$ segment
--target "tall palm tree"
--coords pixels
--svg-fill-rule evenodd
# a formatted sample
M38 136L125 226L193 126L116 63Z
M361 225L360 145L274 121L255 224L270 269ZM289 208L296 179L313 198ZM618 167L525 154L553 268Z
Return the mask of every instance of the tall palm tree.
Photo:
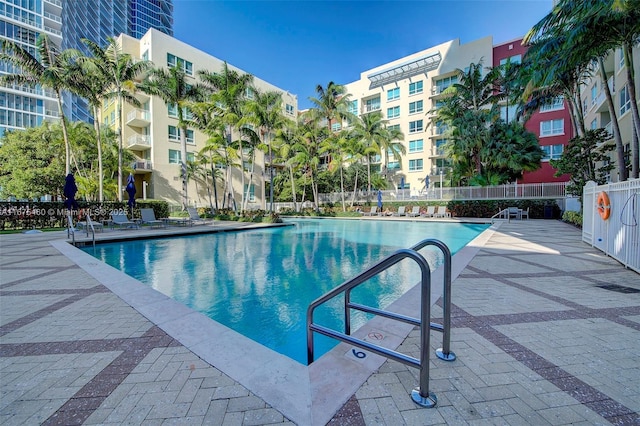
M141 77L151 66L150 61L137 61L129 54L123 52L116 39L110 36L107 40L107 45L103 48L91 40L82 40L95 59L88 64L92 73L111 82L104 94L104 99L116 99L116 119L118 144L118 188L117 197L118 201L122 201L123 175L123 121L122 112L124 101L136 107L140 107L142 103L135 97L136 87L135 80Z
M276 131L275 137L273 141L277 159L285 164L289 171L289 177L291 186L292 198L294 206L294 211L298 211L297 197L296 193L295 176L300 167L300 163L296 160L296 154L295 150L296 144L300 142L301 138L300 128L297 125L297 123L290 122L282 128Z
M214 114L220 116L227 127L227 135L230 139L234 133L239 135L240 129L245 123L243 116L243 109L246 102L248 93L252 92L253 75L239 72L230 68L226 62L222 66L221 72L213 72L206 70L202 70L198 72L199 77L212 93L210 100L212 108ZM242 138L238 137L237 143L238 147L238 154L240 159L241 181L242 189L245 185L244 158ZM231 179L231 169L228 169L229 177L227 181L229 193L233 195L233 189Z
M314 204L316 211L319 209L318 196L318 183L317 181L318 167L320 163L320 143L327 137L329 132L328 128L321 125L319 117L312 112L308 112L301 115L298 120L298 125L300 133L300 138L294 146L295 156L295 161L303 167L303 173L309 178L314 200Z
M314 106L311 110L326 120L326 124L330 132L331 130L332 122L346 120L353 123L357 118L354 113L349 112L350 98L345 87L330 81L325 89L321 84L316 86L317 97L310 97L309 99Z
M197 84L192 84L188 83L185 72L180 68L174 66L168 69L159 68L153 69L148 73L142 83L138 85L139 89L150 95L159 97L164 101L167 106L174 106L177 111L177 126L180 132L181 154L182 205L184 211L188 206L187 145L187 136L189 120L189 115L187 102L200 100L203 95L204 88Z
M248 120L260 129L259 134L262 140L263 145L267 146L267 154L269 165L270 187L269 201L270 203L269 211L273 212L273 166L272 143L275 132L281 129L285 126L287 120L284 115L282 109L282 95L280 92L270 91L263 93L257 91L254 96L254 99L248 102L246 108L249 116Z
M69 174L71 170L71 152L67 128L67 124L62 102L62 91L67 90L74 91L75 87L74 79L78 74L69 72L73 66L73 56L66 52L60 52L59 47L55 45L46 34L41 34L36 41L35 55L16 42L4 39L0 41L0 59L16 67L14 74L3 74L0 78L1 84L9 84L26 85L32 87L40 86L45 89L51 89L56 96L65 146L65 175Z

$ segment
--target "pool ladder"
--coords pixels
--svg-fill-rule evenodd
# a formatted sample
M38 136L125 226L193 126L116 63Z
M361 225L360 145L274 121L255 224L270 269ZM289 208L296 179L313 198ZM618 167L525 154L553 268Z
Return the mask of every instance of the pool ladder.
M358 275L344 283L312 302L307 309L307 356L309 365L314 361L314 332L319 333L419 369L419 386L412 391L411 396L413 401L424 407L431 408L437 405L436 395L429 391L429 352L430 330L443 332L443 346L435 351L440 360L453 361L457 358L450 348L451 300L451 252L445 244L435 239L426 239L408 249L400 249ZM421 269L421 311L419 319L380 309L351 302L351 290L406 258L414 260ZM420 360L401 353L351 336L351 322L350 313L351 309L357 310L410 324L420 327ZM444 253L443 324L430 323L431 273L428 263L418 250L426 246L436 246ZM315 308L342 293L344 293L345 332L342 333L312 322Z

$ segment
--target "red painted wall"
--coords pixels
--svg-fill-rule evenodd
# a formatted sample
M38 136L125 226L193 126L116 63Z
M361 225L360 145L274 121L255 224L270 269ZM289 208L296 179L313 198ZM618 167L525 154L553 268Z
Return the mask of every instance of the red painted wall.
M573 131L567 102L565 101L563 110L559 110L546 112L535 112L525 125L525 128L536 135L541 146L562 144L566 146L568 142L573 136ZM519 183L533 183L556 182L568 181L570 176L566 174L559 177L554 177L556 170L551 167L548 161L541 162L541 168L534 172L525 172L523 178L519 180ZM522 39L507 42L493 47L493 67L499 66L502 59L514 56L520 54L523 58L527 50L526 46L522 46ZM555 119L564 119L564 135L545 137L540 137L540 122Z

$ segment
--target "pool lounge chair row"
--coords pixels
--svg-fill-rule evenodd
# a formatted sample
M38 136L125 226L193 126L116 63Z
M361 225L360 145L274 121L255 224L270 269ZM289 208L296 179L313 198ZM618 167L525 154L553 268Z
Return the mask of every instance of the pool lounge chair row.
M420 206L413 206L411 211L407 213L406 206L400 206L397 211L390 214L390 215L399 217L403 216L412 217L419 217L448 218L452 215L445 205L437 206L430 205L425 212L420 212ZM380 216L384 214L378 210L378 206L372 206L370 212L362 212L362 216L373 216L375 215Z

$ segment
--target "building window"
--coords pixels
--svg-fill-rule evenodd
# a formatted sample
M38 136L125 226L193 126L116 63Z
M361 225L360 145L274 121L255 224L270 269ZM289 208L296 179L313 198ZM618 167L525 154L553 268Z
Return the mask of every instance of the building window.
M436 152L435 154L439 156L444 156L445 154L445 144L447 143L447 139L436 139Z
M391 125L387 126L387 129L391 132L399 132L400 130L400 125L398 124L393 124L395 125Z
M180 164L181 162L181 151L179 150L171 150L170 148L169 153L169 164Z
M376 97L378 98L367 99L365 102L365 112L370 112L380 110L380 97Z
M413 140L409 141L409 151L410 153L421 152L423 151L423 139L419 139L417 140Z
M520 64L521 62L521 58L522 58L520 54L516 55L514 55L507 58L504 58L500 60L500 66L508 64L506 63L515 64Z
M540 124L540 137L548 136L559 135L564 135L564 119L554 119L556 120L542 121Z
M544 103L540 106L540 112L546 112L565 109L564 108L564 100L563 96L559 96L555 97L549 101Z
M435 81L436 91L437 94L441 93L445 90L450 86L457 83L458 79L457 75L456 75L444 78Z
M500 118L505 122L511 122L515 120L516 119L517 107L516 105L510 105L508 106L500 106Z
M169 141L180 142L180 137L181 133L179 127L169 125L168 128L168 137ZM186 140L187 143L194 144L195 142L194 135L194 131L187 129Z
M409 133L416 133L421 132L424 130L423 125L423 120L415 120L417 121L413 121L409 122Z
M595 82L591 89L591 105L595 105L597 101L598 95L598 86L597 82Z
M421 80L419 81L410 83L409 86L409 95L413 95L418 94L423 92L423 81Z
M178 118L178 108L177 104L169 104L167 105L168 111L168 116L172 118ZM192 113L185 107L182 108L183 119L187 120L191 120L193 117Z
M398 161L390 161L387 166L388 170L399 170L400 168L400 162Z
M624 68L625 64L625 59L624 52L622 49L618 49L619 64L619 69L620 69Z
M243 196L250 202L255 202L255 186L256 185L253 184L249 185L245 185L244 188L244 192ZM248 192L248 196L247 198L247 194Z
M168 53L167 56L167 65L169 68L176 67L182 70L186 74L193 77L193 64L190 62L176 56L172 54Z
M400 88L395 88L387 90L387 101L391 101L396 100L400 98Z
M597 119L593 119L590 124L590 129L593 130L597 129L598 128L597 125Z
M541 148L544 152L544 157L543 155L542 161L556 160L560 159L564 149L564 145L560 144L555 145L541 146Z
M423 100L413 102L409 103L409 114L413 114L422 112L423 110Z
M246 99L252 100L255 98L255 94L253 89L249 87L248 86L245 90L245 95Z
M387 118L389 119L396 118L400 116L400 107L398 106L395 107L387 108Z
M357 115L358 113L358 100L352 100L354 101L350 101L348 105L348 112L352 114Z
M286 114L290 115L294 115L294 109L293 105L291 105L287 103L286 105L285 103L285 110Z
M448 125L445 123L441 121L437 121L435 131L437 135L441 135L448 131Z
M631 108L631 100L629 94L628 87L625 85L620 91L620 115L622 115Z
M416 159L412 160L409 160L409 171L422 171L423 169L423 159Z
M341 123L337 122L336 123L332 123L331 128L333 132L337 132L341 130Z

